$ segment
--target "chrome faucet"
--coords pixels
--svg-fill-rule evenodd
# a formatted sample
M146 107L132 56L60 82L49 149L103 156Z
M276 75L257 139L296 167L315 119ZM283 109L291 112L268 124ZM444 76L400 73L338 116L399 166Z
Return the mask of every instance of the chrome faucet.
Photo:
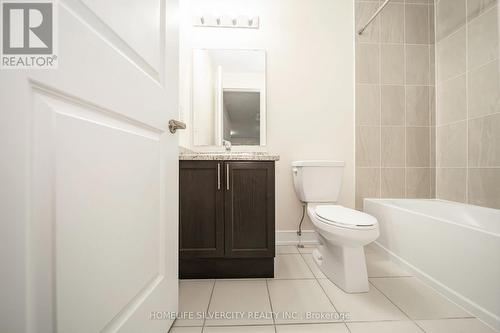
M225 149L227 152L231 151L231 142L226 140L222 140L224 141L222 142L224 147L225 147Z

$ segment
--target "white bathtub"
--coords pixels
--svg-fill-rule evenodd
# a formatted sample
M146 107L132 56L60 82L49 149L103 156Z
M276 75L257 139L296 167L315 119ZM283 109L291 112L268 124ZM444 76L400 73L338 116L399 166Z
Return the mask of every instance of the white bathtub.
M380 236L376 243L396 261L431 285L437 290L481 319L500 331L500 210L486 208L439 200L407 199L364 199L364 211L376 217L380 225Z

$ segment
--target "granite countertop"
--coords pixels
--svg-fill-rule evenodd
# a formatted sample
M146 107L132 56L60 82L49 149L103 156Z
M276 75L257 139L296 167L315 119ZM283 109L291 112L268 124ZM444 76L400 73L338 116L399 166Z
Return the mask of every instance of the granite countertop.
M227 160L258 161L279 161L279 155L266 152L233 152L235 151L227 152L199 152L189 151L181 151L179 155L179 160Z

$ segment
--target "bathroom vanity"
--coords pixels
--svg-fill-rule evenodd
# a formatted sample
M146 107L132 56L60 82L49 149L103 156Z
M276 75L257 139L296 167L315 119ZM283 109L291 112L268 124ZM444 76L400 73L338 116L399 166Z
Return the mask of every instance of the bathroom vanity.
M275 233L275 163L277 155L259 152L231 152L231 146L243 151L260 151L266 144L266 71L265 50L193 49L192 60L193 75L191 79L191 125L185 133L190 146L202 151L213 150L209 152L184 152L180 154L179 177L180 194L179 211L179 278L225 278L274 277Z
M275 237L275 161L280 158L276 155L261 153L184 153L180 155L179 178L179 275L181 279L198 278L225 278L274 277Z

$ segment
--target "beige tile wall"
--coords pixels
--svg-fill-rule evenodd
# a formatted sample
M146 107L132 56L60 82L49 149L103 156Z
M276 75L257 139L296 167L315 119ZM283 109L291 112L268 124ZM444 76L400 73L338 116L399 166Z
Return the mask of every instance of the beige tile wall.
M432 0L393 0L363 34L356 38L356 207L361 210L363 198L367 197L418 198L429 198L434 196L435 172L434 134L433 125L436 118L434 114L435 97L434 80L434 5ZM383 1L375 0L356 0L355 9L357 30L363 25L377 9Z
M436 69L437 73L436 84L437 99L436 154L436 194L438 198L496 208L500 208L500 93L498 7L498 0L438 0L435 5L436 19Z

